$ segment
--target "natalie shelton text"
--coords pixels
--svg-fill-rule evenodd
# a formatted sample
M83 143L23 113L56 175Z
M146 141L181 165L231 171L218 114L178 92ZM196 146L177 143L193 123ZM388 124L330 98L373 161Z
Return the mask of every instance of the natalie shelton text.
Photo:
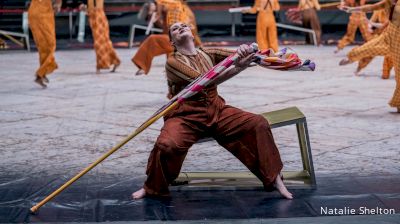
M340 208L335 208L321 207L320 212L321 215L373 215L392 214L396 214L396 213L395 209L389 209L376 207L374 208L361 207L357 208L344 207Z

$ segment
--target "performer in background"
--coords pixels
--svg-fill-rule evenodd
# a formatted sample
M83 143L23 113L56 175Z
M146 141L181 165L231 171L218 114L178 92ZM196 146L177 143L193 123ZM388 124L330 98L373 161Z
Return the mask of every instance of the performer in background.
M273 12L280 10L280 6L278 0L256 0L253 6L251 9L242 11L244 13L249 13L253 14L257 13L256 32L256 40L260 50L265 50L271 48L276 52L278 51L278 38L276 22L275 17Z
M368 29L369 27L369 31L372 35L374 39L375 38L382 34L384 30L385 29L389 19L389 15L386 14L385 10L379 9L381 10L374 10L372 15L368 22L369 22ZM381 74L382 79L388 79L390 76L390 72L393 67L393 63L390 57L388 56L384 56L384 60L383 64L382 75ZM372 61L374 57L367 57L369 58L364 58L359 61L357 69L355 73L356 75L360 75L361 70L368 66L368 64Z
M107 18L104 12L104 0L87 0L87 6L83 4L80 7L81 10L87 10L87 12L94 42L94 47L96 55L96 74L100 74L100 69L108 69L112 66L111 72L115 72L117 67L120 65L120 60L116 53L115 49L113 47L112 42L110 38L109 26Z
M56 0L53 6L51 0L32 0L29 7L28 12L28 16L29 26L32 32L33 37L37 50L38 48L40 66L36 72L36 77L34 81L38 84L43 88L47 87L46 83L50 83L49 82L47 75L51 74L54 70L58 68L54 55L56 48L55 23L54 13L59 12L61 8L62 2L61 0Z
M384 9L386 14L389 15L389 20L382 34L378 37L366 43L359 47L353 49L347 54L347 58L340 61L339 65L345 65L362 59L379 55L385 56L388 55L393 61L395 72L396 87L392 98L388 105L397 108L397 112L400 113L400 40L400 1L396 0L382 0L380 2L357 7L350 7L344 6L340 9L350 12L369 12L375 10Z
M217 85L248 67L255 58L249 46L241 45L238 51L240 57L233 68L217 78L213 84L209 85L201 92L185 101L164 116L164 125L152 151L149 158L146 172L147 178L142 188L132 194L133 199L140 199L147 195L154 196L169 196L168 185L178 177L181 167L189 148L202 137L211 136L222 146L239 159L252 172L261 180L266 190L277 189L285 198L292 199L292 195L286 188L281 178L282 162L268 122L260 115L253 114L225 104L224 100L218 95ZM170 27L171 42L175 50L168 58L166 65L166 71L170 97L174 96L194 79L210 70L214 66L233 53L234 51L222 49L195 49L194 37L188 25L181 23L175 23Z
M372 36L368 31L368 23L366 15L366 13L361 11L356 11L358 12L352 12L349 18L349 22L347 26L347 29L346 33L343 37L338 43L337 48L333 53L337 53L345 47L354 41L357 29L359 29L365 42L369 41L372 37ZM342 3L339 7L344 6L349 6L354 7L361 6L365 5L366 0L346 0L346 1Z
M153 23L164 30L163 34L153 34L146 38L141 44L135 55L133 56L132 61L138 68L136 75L148 74L150 70L153 58L160 55L172 53L174 49L172 48L168 34L168 27L177 22L183 22L189 24L192 32L194 35L196 47L201 45L201 41L198 35L196 19L193 13L185 1L179 0L158 0L155 2L149 2L146 10L142 10L147 12L147 16L144 16L148 22ZM155 12L155 16L154 21L150 21Z
M298 9L301 10L302 16L302 23L304 28L312 29L315 32L318 46L321 45L321 27L317 12L321 8L319 3L318 0L300 0L298 5ZM307 44L311 44L312 36L312 34L306 34L306 42Z

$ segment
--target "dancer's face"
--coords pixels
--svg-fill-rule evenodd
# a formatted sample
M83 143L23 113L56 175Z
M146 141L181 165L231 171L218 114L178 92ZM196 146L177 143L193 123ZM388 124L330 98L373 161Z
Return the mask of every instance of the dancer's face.
M192 41L194 38L190 28L187 24L178 22L179 23L175 23L171 26L169 31L171 36L171 41L174 43L176 43L184 41L185 39L190 40Z

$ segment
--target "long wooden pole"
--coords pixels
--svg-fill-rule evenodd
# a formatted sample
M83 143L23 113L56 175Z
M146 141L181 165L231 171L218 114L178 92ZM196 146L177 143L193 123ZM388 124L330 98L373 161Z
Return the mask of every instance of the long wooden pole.
M56 196L73 183L100 163L120 148L152 124L167 113L169 111L178 105L178 101L176 101L173 103L159 114L153 117L147 121L138 128L131 134L115 146L105 154L97 160L68 181L44 199L34 206L30 208L30 212L34 213L41 207L49 201Z

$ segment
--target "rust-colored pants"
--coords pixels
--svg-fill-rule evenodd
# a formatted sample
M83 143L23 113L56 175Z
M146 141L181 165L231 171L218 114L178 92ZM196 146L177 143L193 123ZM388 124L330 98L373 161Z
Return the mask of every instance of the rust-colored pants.
M317 45L320 45L321 43L321 28L319 19L316 11L315 8L308 8L310 9L302 10L302 19L303 27L306 28L310 28L315 31L316 37ZM312 36L312 34L306 34L306 42L307 44L311 44Z
M388 105L399 108L400 106L400 40L400 28L395 26L390 22L388 26L385 30L379 37L375 38L361 46L353 49L347 55L351 62L358 61L364 58L372 57L380 55L384 56L387 55L390 57L393 63L395 71L396 87L392 98Z
M36 75L42 78L51 73L58 68L58 66L55 60L54 54L56 47L55 23L54 14L52 6L51 1L32 1L28 11L28 15L29 25L32 32L33 38L39 53L39 58L40 66L36 72Z
M169 196L168 186L180 173L181 167L189 148L202 137L211 136L222 146L230 152L236 157L253 173L262 181L266 190L271 190L275 179L280 172L283 166L281 161L279 152L274 141L268 122L260 115L249 113L225 104L224 100L217 95L216 91L212 91L205 99L196 100L190 100L180 105L164 117L164 125L152 151L149 158L146 173L148 177L144 185L145 192L150 195L163 196Z
M92 30L92 33L94 41L94 47L96 54L96 69L109 69L111 65L120 65L120 60L117 55L110 39L109 34L109 26L108 21L102 8L94 8L88 11L90 26Z
M366 20L367 18L364 13L352 13L350 17L349 22L347 26L347 31L343 38L339 41L337 47L338 49L342 49L354 41L357 29L359 29L361 33L364 40L365 41L369 41L372 37L372 36L368 31L368 24Z
M260 50L265 50L271 48L276 52L278 51L278 41L277 28L275 18L272 12L270 11L260 11L257 16L256 29L256 39L258 46Z
M146 75L150 70L153 58L159 55L173 53L174 49L170 42L168 34L152 34L145 39L141 44L133 58L131 59L134 64L139 68L143 70Z

